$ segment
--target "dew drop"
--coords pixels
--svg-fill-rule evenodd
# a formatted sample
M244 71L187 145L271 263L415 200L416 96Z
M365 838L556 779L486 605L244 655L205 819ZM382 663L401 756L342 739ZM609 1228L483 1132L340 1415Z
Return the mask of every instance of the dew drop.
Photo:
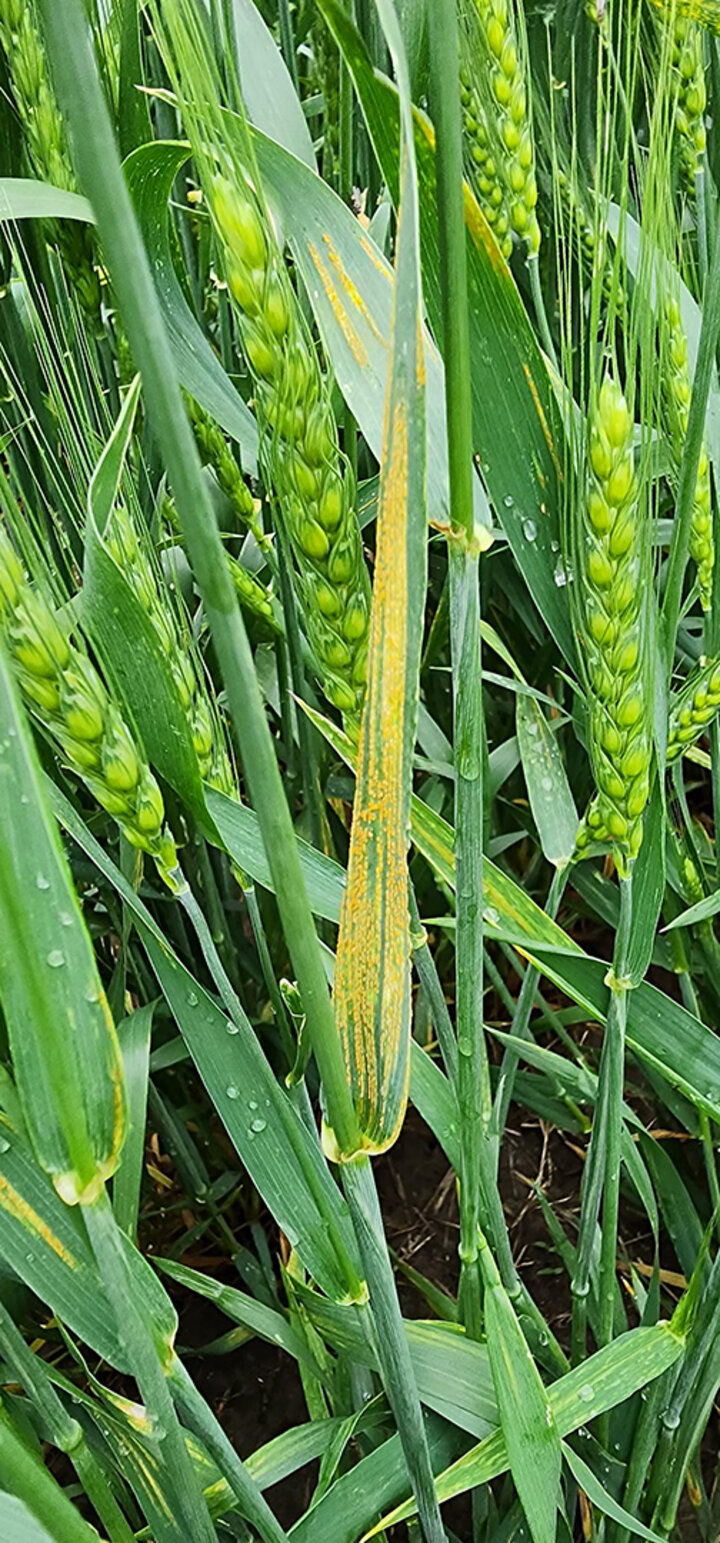
M522 528L525 539L529 542L534 542L537 535L537 528L536 524L533 520L528 518L523 521Z
M267 1123L263 1118L258 1117L252 1121L251 1126L252 1131L258 1134L266 1129Z
M50 889L50 882L42 873L38 873L36 877L36 887L40 890L44 891Z
M472 1041L469 1037L461 1036L458 1040L458 1051L460 1055L468 1057L472 1056Z
M579 1392L579 1398L585 1402L591 1402L594 1396L594 1387L590 1384L585 1384L580 1387Z
M231 1020L226 1020L226 1032L230 1035L237 1035L239 1032L239 1026Z
M226 1089L226 1094L229 1099L236 1100L239 1096L239 1089L234 1085L229 1085Z
M192 990L187 993L187 1005L191 1008L198 1006L198 995Z
M256 1110L258 1107L257 1101L253 1100L249 1100L249 1108L252 1110Z
M70 927L73 923L73 918L70 913L63 911L59 913L59 918L60 922L63 927Z
M554 580L556 587L563 587L574 582L574 575L572 567L559 558L555 566L554 573Z
M552 792L553 785L552 780L548 775L542 778L541 784L544 791L549 793Z
M23 805L27 805L29 802L29 796L23 792L20 797L20 803Z
M10 1144L4 1137L0 1137L0 1154L3 1154L9 1150L10 1150Z
M511 509L514 505L514 501L513 496L509 494L505 496L503 501L506 508Z
M490 906L485 909L484 913L485 921L492 926L497 926L499 923L499 915L497 911L494 907Z
M47 964L52 968L61 968L65 963L65 957L62 951L58 949L56 949L47 954Z

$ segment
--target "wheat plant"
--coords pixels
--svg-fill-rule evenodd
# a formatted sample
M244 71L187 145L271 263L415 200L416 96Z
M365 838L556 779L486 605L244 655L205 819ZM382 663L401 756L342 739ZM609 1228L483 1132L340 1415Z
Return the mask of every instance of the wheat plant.
M718 604L720 12L712 0L540 5L531 0L237 0L0 0L0 1537L19 1543L366 1543L489 1543L718 1537L720 1507L715 1431L720 1380L720 1044L720 609Z

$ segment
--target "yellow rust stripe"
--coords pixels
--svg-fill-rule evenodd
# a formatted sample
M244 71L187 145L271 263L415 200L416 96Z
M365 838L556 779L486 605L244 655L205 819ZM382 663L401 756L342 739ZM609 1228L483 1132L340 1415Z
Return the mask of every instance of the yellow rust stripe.
M335 317L356 362L362 367L366 367L370 364L367 351L363 342L356 332L344 307L342 298L336 287L332 276L315 244L310 242L308 247L310 255L329 301Z
M481 209L467 184L463 185L465 223L475 247L484 250L494 270L512 282L509 267L496 238Z
M387 341L378 327L359 291L347 271L328 234L323 234L323 240L327 248L329 260L345 293L353 306L358 310L377 339L383 346L387 348Z
M361 247L378 271L388 282L392 282L392 276L388 265L383 262L376 248L372 242L364 233L361 237Z
M545 439L559 479L562 480L562 471L557 456L555 445L540 398L537 386L531 371L530 367L527 363L523 363L523 369L534 403Z
M9 1182L4 1175L0 1174L0 1208L19 1222L29 1232L39 1239L48 1247L70 1268L74 1270L78 1269L78 1262L43 1219Z

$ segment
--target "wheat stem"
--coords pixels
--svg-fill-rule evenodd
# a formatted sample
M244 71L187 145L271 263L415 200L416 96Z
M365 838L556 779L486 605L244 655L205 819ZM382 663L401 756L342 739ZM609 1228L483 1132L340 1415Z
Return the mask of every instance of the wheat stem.
M462 138L460 113L457 20L452 0L442 0L431 11L431 41L433 62L431 103L435 122L439 244L441 257L451 524L453 533L449 541L450 621L455 723L456 935L458 1071L457 1091L461 1117L460 1236L461 1280L459 1302L468 1333L478 1339L481 1325L481 1300L477 1242L480 1207L481 1148L489 1111L489 1080L483 1021L483 909L482 894L484 729L481 660L479 554L474 535L471 396L465 233L462 186Z

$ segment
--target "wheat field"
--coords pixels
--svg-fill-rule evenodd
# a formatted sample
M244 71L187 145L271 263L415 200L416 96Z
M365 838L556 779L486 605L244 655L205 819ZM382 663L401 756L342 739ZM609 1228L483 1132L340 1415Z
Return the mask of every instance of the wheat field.
M4 1543L619 1543L718 1538L720 1341L720 562L720 4L678 0L0 0L0 1537Z

